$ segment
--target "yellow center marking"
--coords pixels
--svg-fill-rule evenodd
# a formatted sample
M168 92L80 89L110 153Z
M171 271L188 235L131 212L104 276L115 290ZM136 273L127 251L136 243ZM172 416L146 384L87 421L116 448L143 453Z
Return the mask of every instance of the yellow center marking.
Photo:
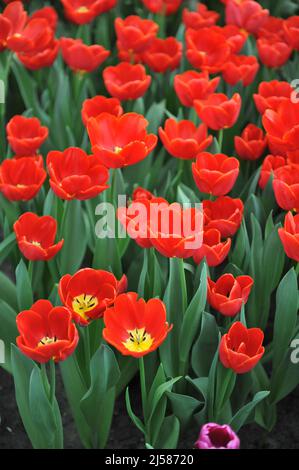
M133 330L128 330L129 337L128 338L124 343L123 341L124 346L130 351L135 352L143 352L149 350L152 345L154 340L149 333L146 332L145 328L137 329L137 328Z
M50 337L46 336L44 337L39 341L38 346L42 346L52 344L56 342L57 340L57 338L55 337Z
M114 153L119 154L122 150L122 148L118 146L115 146L114 149Z
M85 294L81 294L73 299L72 306L73 310L78 314L85 320L89 319L87 315L86 316L86 312L93 310L98 304L98 299L95 297L91 295Z
M78 13L88 13L89 11L89 9L87 7L83 6L81 8L80 6L77 10Z

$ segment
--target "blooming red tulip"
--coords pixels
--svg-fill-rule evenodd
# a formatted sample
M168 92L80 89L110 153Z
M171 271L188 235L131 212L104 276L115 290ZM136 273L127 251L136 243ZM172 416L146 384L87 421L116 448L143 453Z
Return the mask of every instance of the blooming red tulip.
M210 73L217 73L223 70L226 61L231 53L231 49L224 36L211 28L203 28L199 30L188 29L186 33L186 44L187 50L186 55L188 60L194 67Z
M118 295L126 290L127 286L127 279L124 275L119 282L113 274L107 271L85 268L78 271L72 276L69 274L64 275L60 280L59 285L59 295L62 302L72 313L74 320L80 325L85 326L91 321L102 317L105 310L113 305Z
M54 307L49 300L39 300L32 305L31 310L26 310L19 313L16 319L16 323L20 334L16 340L17 345L23 353L30 358L40 363L46 363L53 359L56 363L64 360L72 354L76 348L79 340L78 332L71 320L71 314L68 309L61 307Z
M63 246L64 240L62 240L55 244L55 240L57 229L57 222L52 216L44 216L40 217L35 214L30 212L26 212L20 216L14 225L14 229L19 248L22 253L28 260L37 261L42 260L47 261L53 258Z
M298 262L299 262L299 215L293 216L292 212L288 212L285 218L284 223L284 227L278 229L278 233L286 254L288 257Z
M43 50L38 52L28 53L18 53L17 56L19 60L24 66L30 70L38 70L43 68L52 66L57 57L59 50L59 40L54 40L47 48Z
M113 8L116 4L118 0L61 0L64 7L64 12L67 18L71 21L77 24L85 24L90 22L97 16Z
M182 56L182 44L173 37L169 37L165 39L155 38L150 46L142 55L143 60L146 65L151 69L156 72L160 73L164 73L168 70L174 70L179 67Z
M214 93L220 82L220 77L216 77L210 80L207 72L199 72L191 70L185 72L181 74L177 74L174 78L174 87L177 95L179 99L184 106L192 107L194 100L205 100L210 94Z
M183 21L186 28L191 28L196 30L200 29L204 27L209 27L215 25L218 20L220 15L216 12L208 9L205 4L199 3L195 11L188 10L186 7L183 11Z
M14 1L9 5L5 8L2 14L0 14L0 51L6 48L7 46L8 39L16 35L18 36L23 30L27 21L27 14L23 6L22 2L18 1Z
M104 96L99 95L89 99L86 99L83 103L81 113L83 122L86 127L88 121L91 117L95 117L99 116L103 112L111 114L116 116L120 116L123 112L120 101L116 98L108 98Z
M229 317L235 317L240 311L243 304L246 304L254 281L250 276L239 276L235 278L232 274L224 274L215 282L208 278L208 302L212 307L223 315Z
M145 158L155 147L157 143L157 137L153 134L147 134L146 128L149 122L141 115L134 113L128 113L118 117L112 115L107 113L103 113L96 118L91 118L88 122L87 128L92 147L93 153L98 156L103 164L109 168L119 168L137 163Z
M291 165L287 165L276 169L274 173L273 188L275 196L277 203L282 209L287 210L299 210L299 168L295 166Z
M262 357L265 350L262 345L264 338L264 334L262 330L258 328L252 328L248 329L240 322L235 322L226 334L221 338L219 353L220 360L224 367L232 369L235 373L240 374L247 373L255 367Z
M151 20L141 18L136 15L131 15L124 19L118 17L115 21L115 29L118 41L118 45L120 49L122 49L139 53L143 52L150 46L157 34L159 27L157 23Z
M195 182L199 190L204 193L212 194L215 196L223 196L230 192L235 183L239 173L239 162L236 158L227 156L223 154L212 154L207 152L203 152L198 155L196 162L192 164L192 171Z
M258 93L253 95L256 106L260 114L264 114L267 109L277 110L279 106L282 102L289 102L292 94L294 90L288 82L275 80L268 82L262 82L259 84Z
M58 151L50 151L47 157L47 165L50 178L50 184L53 191L59 198L66 200L78 199L79 200L84 200L93 198L108 188L109 171L101 164L101 160L98 156L88 155L80 148L72 147L62 152Z
M141 357L157 349L166 338L169 332L173 328L166 322L166 309L164 303L160 300L156 298L145 302L142 298L138 299L137 293L130 292L130 293L120 295L115 301L114 307L107 309L104 315L104 321L105 327L103 331L103 336L106 341L126 356Z
M203 200L204 222L205 230L216 229L221 233L221 238L226 238L235 235L241 224L243 218L244 206L241 199L236 199L226 196L220 196L215 201L207 200Z
M193 257L196 264L200 264L205 257L208 265L208 266L212 267L220 265L224 261L228 254L230 250L231 244L231 239L229 238L225 241L221 242L221 233L216 229L210 229L204 231L203 238L203 243L201 247L196 252Z
M37 18L29 20L29 21L21 32L8 37L7 44L10 49L15 52L20 53L37 53L45 49L53 42L54 38L54 32L52 28L49 24L47 20L43 18Z
M275 39L274 37L268 38L261 38L257 40L257 44L258 54L261 62L268 67L273 68L280 67L284 65L288 61L290 57L292 52L292 48L287 43L283 41L277 36Z
M268 109L264 114L262 121L268 137L269 147L272 153L284 156L290 151L294 151L298 149L299 129L299 103L293 103L289 100L281 103L276 111Z
M182 2L182 0L142 0L145 7L153 13L157 13L161 14L170 15L176 12L179 8Z
M41 18L46 19L48 24L53 30L55 32L57 27L58 19L58 15L56 11L53 7L47 6L35 11L31 16L30 18L32 19Z
M8 123L6 128L7 134L7 138L11 147L16 155L25 156L34 154L41 146L48 137L48 128L41 125L39 119L35 118L29 118L19 115L15 115Z
M241 109L242 102L239 94L235 93L230 100L225 94L217 93L208 96L207 100L195 100L194 105L196 112L203 122L210 128L214 130L218 130L232 127L238 119Z
M265 137L264 132L254 124L248 124L240 136L235 136L234 140L236 152L241 159L248 160L256 160L260 158L266 150L267 144L267 137Z
M122 62L115 66L110 66L104 69L103 76L105 86L109 93L120 100L128 100L132 99L134 100L144 95L148 89L151 83L151 76L146 74L146 71L143 65L138 64L134 65L127 62Z
M197 127L192 121L185 120L177 121L174 119L166 119L164 130L161 126L159 129L159 134L163 144L166 149L172 156L183 159L194 159L201 152L207 149L211 144L213 140L213 136L208 136L206 124L202 124Z
M259 64L255 56L231 55L226 62L226 66L223 71L223 77L225 81L229 84L233 86L237 84L238 82L242 82L243 86L247 86L251 84L254 80L256 76L259 69Z
M239 54L246 42L248 37L248 33L243 29L241 29L234 25L226 25L222 27L218 26L213 26L213 31L223 36L224 36L226 42L229 46L232 54Z
M298 50L299 50L299 16L293 16L286 19L283 23L284 32L288 41L288 42L293 49Z
M63 58L67 65L75 72L92 72L97 68L106 60L110 53L103 47L99 45L93 45L91 46L85 45L81 39L61 38L60 41L60 45L62 53Z
M6 198L12 201L18 201L20 200L27 201L34 198L41 188L46 178L46 172L43 167L43 162L42 157L22 157L24 158L12 159L7 159L3 161L0 167L0 190Z
M253 34L257 34L259 30L265 23L269 15L269 11L267 9L263 9L261 5L257 2L252 0L248 0L241 2L238 0L228 0L226 4L226 24L233 24Z
M269 180L272 174L274 174L276 170L277 169L286 165L286 161L285 157L280 156L268 155L264 160L262 165L259 182L259 186L263 189L267 186Z

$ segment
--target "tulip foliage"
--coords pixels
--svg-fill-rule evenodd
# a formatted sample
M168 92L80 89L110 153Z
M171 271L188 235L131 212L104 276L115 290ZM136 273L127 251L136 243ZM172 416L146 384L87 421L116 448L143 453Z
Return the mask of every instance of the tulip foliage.
M0 233L0 337L5 347L4 369L13 376L19 413L33 448L64 448L64 437L56 378L60 374L78 434L85 448L106 448L112 426L117 426L116 403L123 399L132 422L142 434L146 449L177 448L188 427L200 430L189 445L199 448L239 448L238 431L252 421L270 432L275 426L279 403L299 385L299 321L298 317L299 207L299 106L297 93L299 62L299 5L291 0L219 0L200 2L189 0L66 0L47 2L3 1L0 16Z

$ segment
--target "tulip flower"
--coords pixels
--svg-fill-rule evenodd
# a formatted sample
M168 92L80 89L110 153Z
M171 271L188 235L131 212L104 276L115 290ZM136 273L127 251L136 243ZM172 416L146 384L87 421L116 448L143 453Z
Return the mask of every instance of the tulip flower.
M213 31L223 36L226 42L229 46L231 50L231 54L236 54L240 53L244 46L246 42L248 37L248 33L244 30L241 29L234 25L226 25L222 27L218 26L213 26Z
M243 218L244 206L241 199L236 199L226 196L220 196L215 201L207 200L203 200L204 224L205 230L216 229L221 233L221 237L224 238L234 236L241 224Z
M217 73L223 70L226 61L231 53L231 49L224 36L218 32L216 32L211 28L203 28L199 30L188 29L186 33L186 45L187 49L186 54L188 60L194 67L210 73Z
M223 71L223 77L226 82L232 86L233 86L240 82L245 86L250 85L254 80L256 76L259 69L259 64L255 56L231 55L226 62L226 66Z
M54 244L57 230L57 222L52 216L44 216L40 217L30 211L22 214L13 226L19 249L26 258L31 261L47 261L53 258L63 246L64 240L60 240L58 243Z
M269 180L272 174L274 175L274 174L276 170L277 169L286 165L286 161L285 157L280 156L268 155L263 162L260 175L259 184L260 188L263 189L267 186Z
M145 158L155 147L157 143L157 137L153 134L147 134L146 128L149 122L142 116L136 113L128 113L118 117L112 115L107 113L103 113L96 118L91 118L88 122L87 128L92 147L93 153L98 156L103 165L109 168L119 168L137 163Z
M246 373L254 368L263 356L265 349L262 345L264 338L264 334L262 330L258 328L252 328L248 329L240 322L235 322L228 331L228 333L223 336L220 343L219 354L220 360L224 367L232 369L235 373L240 374Z
M216 229L210 229L204 230L203 239L203 243L200 249L196 251L193 257L196 264L200 264L205 257L208 265L208 266L212 267L220 265L224 261L228 254L230 250L231 244L231 239L229 238L225 241L221 242L221 233Z
M29 310L22 311L17 315L16 322L20 335L16 340L17 345L23 353L30 358L40 363L46 363L53 359L57 362L63 361L73 353L77 346L79 339L78 331L72 322L71 314L69 310L64 307L53 307L51 303L47 300L37 300Z
M254 281L250 276L237 276L236 278L231 274L224 274L215 282L210 278L208 278L208 301L211 306L223 315L229 317L235 317L240 311L243 304L246 304Z
M89 46L84 44L81 39L64 38L64 37L60 39L60 46L62 54L63 59L72 71L76 72L85 73L89 73L93 71L99 67L107 58L111 52L99 45L93 45Z
M165 39L155 38L149 48L142 54L142 58L145 64L152 70L159 73L164 73L170 70L174 70L179 67L182 56L182 44L173 37L169 37Z
M170 15L176 12L179 8L182 2L182 0L142 0L145 7L153 13L157 13L165 15Z
M132 15L123 19L118 17L115 21L115 29L118 41L118 48L133 52L138 53L144 52L151 44L156 36L159 28L158 24L152 20L144 19L136 15Z
M66 200L78 199L79 200L84 200L93 198L108 188L109 171L102 165L101 160L98 156L91 155L87 155L81 148L71 147L62 152L58 151L50 151L47 157L47 166L50 178L50 184L53 191L59 198Z
M71 21L77 24L85 24L91 22L94 18L111 9L115 7L117 0L61 0L62 5L63 4L65 16Z
M214 423L206 423L201 429L198 439L195 444L196 448L205 450L210 449L240 449L240 441L236 433L232 429L229 425L221 425Z
M226 4L226 24L233 24L253 34L257 34L260 28L264 25L268 18L269 14L269 10L263 9L261 5L257 2L252 0L248 0L241 2L238 0L228 0Z
M241 159L253 161L259 159L264 153L266 149L267 145L267 137L265 137L264 132L254 124L248 124L240 136L235 136L234 140L236 152Z
M27 14L24 8L22 3L19 1L14 1L14 2L6 6L2 14L0 14L0 51L7 47L8 40L16 35L17 36L22 32L28 19Z
M58 15L56 11L53 7L47 6L35 11L31 16L30 18L33 19L41 18L46 20L48 24L52 29L55 33L57 27L58 21Z
M274 173L273 188L277 204L284 210L299 210L299 168L295 166L291 165L287 165L276 169Z
M290 258L299 263L299 215L294 215L289 211L285 217L284 223L284 227L278 229L278 233L286 254Z
M206 125L202 124L197 127L192 121L185 120L177 121L174 119L166 119L164 130L161 126L159 129L159 134L163 144L166 149L172 156L183 159L194 159L201 152L207 149L212 144L213 137L208 135Z
M32 70L38 70L43 68L52 66L58 55L59 49L59 40L53 40L53 42L47 46L44 50L38 52L28 53L18 53L17 55L18 59L27 69Z
M27 201L33 199L37 194L41 188L46 178L46 171L44 170L42 157L22 157L24 158L5 159L0 166L0 191L5 197L11 201Z
M291 16L283 22L284 33L285 33L288 42L292 48L298 51L299 49L299 16Z
M145 68L139 64L134 65L127 62L122 62L115 66L110 66L104 69L103 74L103 78L105 86L108 91L113 97L117 98L121 101L126 100L134 100L143 96L148 89L151 83L151 76L146 74Z
M52 28L46 19L42 18L38 18L34 19L30 19L22 31L17 34L8 37L7 42L8 48L17 53L37 53L45 49L53 42L54 38L54 32Z
M73 318L79 325L84 326L88 325L90 321L100 318L103 316L105 310L113 305L118 295L125 291L127 287L127 279L124 275L119 282L113 274L107 271L88 268L84 268L76 272L73 276L69 274L64 275L60 280L58 289L61 302L72 312Z
M272 36L271 38L261 38L257 40L257 46L259 58L262 63L268 67L272 68L281 67L288 61L292 53L292 47L288 45L285 41L283 41L277 36L276 38Z
M83 124L87 127L87 123L90 118L99 116L103 112L111 114L116 116L120 116L123 112L120 101L116 98L108 98L104 96L99 95L89 99L86 99L83 103L81 112Z
M104 314L104 321L105 327L103 331L103 336L106 341L117 349L123 355L127 355L139 358L157 349L163 343L172 327L166 322L166 311L164 303L160 300L156 298L145 302L142 298L138 299L137 293L131 292L117 297L115 301L114 306L106 310Z
M220 77L216 77L210 80L207 72L199 72L191 70L185 72L181 74L177 74L174 78L174 85L175 91L181 103L185 106L192 107L194 100L205 100L210 94L214 93L220 82Z
M198 155L195 163L192 164L192 171L195 182L199 190L204 193L212 194L215 196L223 196L230 192L235 183L239 173L239 162L236 158L227 156L223 154L212 154L207 152L203 152Z
M256 106L260 114L264 114L267 109L277 111L279 107L282 102L289 102L289 101L294 90L288 82L275 80L267 82L262 82L259 84L258 93L253 95Z
M216 24L218 20L220 15L216 12L208 9L205 4L199 3L195 11L189 10L186 7L183 11L183 22L186 28L191 28L195 30L200 29L204 27L208 27L212 26Z
M21 156L33 155L42 145L48 137L48 128L41 125L39 119L35 118L29 118L19 115L15 115L8 123L6 128L8 141L15 154Z
M137 187L133 192L132 196L132 200L134 201L139 200L152 200L155 196L149 191L144 188L140 187Z
M194 106L196 111L201 120L210 128L214 130L219 130L232 127L238 119L241 109L242 102L241 97L237 92L230 100L225 94L217 93L209 95L205 100L194 100Z

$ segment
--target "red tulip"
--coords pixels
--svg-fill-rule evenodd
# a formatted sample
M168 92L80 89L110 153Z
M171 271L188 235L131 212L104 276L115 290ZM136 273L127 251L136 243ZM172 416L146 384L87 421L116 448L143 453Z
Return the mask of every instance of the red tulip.
M212 307L223 315L229 317L235 317L240 311L243 304L246 304L254 281L250 276L239 276L235 278L232 274L224 274L215 282L208 278L208 302Z
M225 81L229 84L233 86L237 84L238 82L242 82L243 86L247 86L251 84L254 80L256 76L259 69L259 64L255 56L231 55L226 62L226 66L223 71L223 77Z
M286 161L285 157L280 156L268 155L264 160L262 165L259 182L259 186L263 189L266 187L271 176L271 174L274 174L276 170L277 169L286 165Z
M137 163L145 158L155 147L157 143L157 137L153 134L147 134L146 128L149 122L142 116L135 113L128 113L118 117L112 115L107 113L103 113L96 118L91 118L88 122L87 128L92 147L93 153L98 156L102 163L109 168L119 168Z
M218 94L210 94L206 100L195 100L194 105L196 112L203 122L210 128L214 130L218 130L232 127L238 119L241 109L242 102L239 94L235 93L230 100L225 94L218 93Z
M78 199L79 200L84 200L93 198L108 188L109 171L102 165L99 157L92 155L87 155L81 148L71 147L62 152L58 151L50 151L47 157L47 165L50 178L50 184L53 191L59 198L66 200Z
M262 82L259 84L258 93L253 95L256 106L260 114L264 114L267 109L271 109L277 111L279 106L283 102L289 102L289 101L294 90L288 82L274 80L269 82Z
M215 201L207 200L203 200L204 222L205 230L216 229L221 233L221 238L226 238L235 235L241 224L243 218L244 206L241 199L234 199L227 196L218 197Z
M115 66L106 67L103 73L104 84L109 93L120 100L134 100L143 96L148 89L151 83L151 77L147 75L144 67L139 64L133 65L127 62L122 62Z
M286 41L286 35L284 29L284 21L282 18L272 17L274 16L269 16L267 20L259 30L257 34L258 38L274 38L278 36L284 41Z
M183 11L183 21L186 28L191 28L196 30L200 29L204 27L208 27L212 26L217 23L220 15L216 12L208 9L205 4L199 3L195 11L189 10L186 7Z
M155 38L149 48L143 53L142 57L145 64L151 69L156 72L160 73L164 73L168 70L174 70L179 67L182 56L182 44L173 37L169 37L165 39Z
M81 113L83 122L86 127L88 120L92 117L96 118L98 116L103 112L111 114L116 116L120 116L123 112L120 101L116 98L108 98L104 96L99 95L89 99L86 99L83 103Z
M119 17L115 19L115 29L119 45L119 49L122 49L139 53L143 52L150 46L157 34L159 28L158 24L151 20L141 18L136 15L132 15L123 19Z
M274 173L273 188L275 196L277 203L282 209L287 210L299 210L299 168L295 166L291 165L287 165L276 169Z
M299 16L293 16L286 19L283 23L284 32L288 41L288 42L293 49L298 50L299 50Z
M33 19L41 18L46 19L48 24L53 30L55 32L57 27L58 19L58 15L56 11L53 7L47 6L35 11L31 16L30 18Z
M233 24L253 34L257 34L260 28L264 25L267 20L269 15L269 11L267 9L263 9L261 5L257 2L252 0L248 0L241 2L238 0L228 0L226 4L226 24Z
M254 124L248 124L243 131L241 135L234 138L235 148L238 155L241 159L249 160L253 161L259 159L264 153L266 149L267 145L267 137L265 137L264 132Z
M221 338L219 353L220 360L224 367L232 369L235 373L240 374L247 373L255 367L262 357L265 350L262 345L264 338L264 334L262 330L258 328L252 328L248 329L240 322L235 322L226 334Z
M71 320L71 314L68 309L61 307L53 307L51 303L47 300L39 300L33 304L30 310L26 310L19 313L16 319L16 323L20 334L16 340L17 345L23 353L30 358L40 363L46 363L53 359L57 362L63 361L73 353L78 343L79 339L78 331Z
M24 158L12 159L7 159L3 161L0 167L0 190L6 198L12 201L18 201L20 200L27 201L35 197L41 188L46 178L46 172L43 167L43 162L42 157L22 157Z
M228 254L230 250L231 244L231 239L229 238L223 242L221 240L221 235L218 229L214 229L204 230L203 239L203 243L200 249L196 251L193 257L195 263L200 264L205 257L208 265L208 266L212 267L220 265L224 261Z
M99 45L93 45L91 46L85 45L81 39L61 38L60 41L60 45L62 53L63 58L67 65L75 72L91 72L98 68L107 58L109 56L110 52L103 47Z
M7 134L7 138L11 147L16 155L25 156L34 154L42 145L48 136L48 128L41 125L39 119L35 118L29 118L19 115L15 115L8 123L6 128Z
M226 42L229 46L232 54L239 54L246 42L248 37L248 33L243 29L241 29L234 25L226 25L222 27L218 26L213 26L213 31L223 36L224 36Z
M85 24L91 22L94 18L111 9L115 7L117 0L60 0L64 7L64 12L67 18L71 21L77 24Z
M192 171L195 182L199 190L204 193L212 194L215 196L223 196L230 192L235 183L239 173L239 162L236 158L227 156L223 154L212 154L207 152L203 152L198 155L196 162L192 164Z
M132 201L143 200L152 200L154 197L154 195L149 191L141 187L137 187L133 192L132 197Z
M113 305L118 295L126 290L127 286L127 279L124 275L119 282L113 274L107 271L85 268L78 271L72 276L69 274L64 275L60 280L59 285L59 295L62 302L72 313L74 319L79 325L86 326L91 321L102 317L106 309Z
M125 356L129 355L138 358L150 353L155 350L163 343L172 327L166 322L166 311L164 303L160 300L156 298L145 302L142 298L138 299L137 293L130 292L130 293L120 295L115 302L114 307L107 309L104 315L104 321L105 327L103 331L103 336L106 341L113 346Z
M53 64L57 57L59 50L59 40L54 40L47 48L42 51L30 53L18 53L17 55L18 59L24 66L30 70L38 70L45 67L49 67Z
M286 254L288 257L298 262L299 262L299 215L293 216L291 212L288 212L285 218L284 227L278 229L278 233Z
M35 19L30 19L22 31L17 34L8 37L7 44L8 48L15 52L20 53L37 53L47 48L51 44L53 43L54 37L54 32L46 19L42 18L37 18Z
M201 152L207 149L211 145L213 138L212 136L208 136L207 132L207 128L205 124L202 124L197 127L192 121L185 120L177 121L174 119L167 119L165 123L165 128L159 127L159 134L163 144L166 149L172 156L183 159L194 159Z
M287 164L295 166L298 166L299 164L299 150L297 150L293 151L287 152Z
M8 39L15 35L19 35L23 30L27 21L27 14L23 6L22 2L18 1L14 1L9 5L5 8L2 14L0 14L0 51L6 48L7 46Z
M186 33L186 44L187 50L186 55L188 60L194 67L210 73L217 73L223 70L226 61L231 53L231 49L224 36L211 28L203 28L199 30L188 29Z
M257 40L257 44L258 54L261 62L268 67L273 68L280 67L284 65L289 59L292 53L292 48L285 42L280 39L279 36L275 37L272 36L271 38L261 38Z
M176 12L179 8L182 2L182 0L142 0L145 7L153 13L157 13L161 14L170 15Z
M205 100L210 94L214 93L220 82L220 77L216 77L209 81L209 76L207 72L199 72L191 70L185 72L181 74L177 74L174 78L174 87L177 95L179 99L184 106L192 107L194 100Z
M58 243L54 244L57 230L57 222L52 216L44 216L40 217L35 214L30 212L27 212L22 214L13 226L18 244L18 246L23 255L29 260L36 261L42 260L47 261L53 258L63 246L64 240L59 241Z

